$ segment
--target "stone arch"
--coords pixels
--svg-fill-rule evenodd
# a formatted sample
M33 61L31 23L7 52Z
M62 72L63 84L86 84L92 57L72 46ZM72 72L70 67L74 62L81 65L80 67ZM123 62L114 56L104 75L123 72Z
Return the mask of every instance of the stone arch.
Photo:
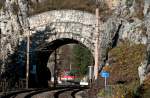
M29 17L29 19L30 29L32 30L32 34L37 33L37 31L43 32L44 35L44 32L48 32L49 34L49 41L56 38L55 37L55 36L57 37L59 36L71 38L78 40L82 42L88 46L89 48L95 46L94 44L95 44L94 40L95 36L96 36L94 32L95 32L95 28L96 20L95 15L92 14L85 11L73 10L52 10L54 11L50 11L46 12L36 15ZM88 44L89 42L91 43L90 45ZM93 49L92 50L93 52Z
M95 31L94 26L95 28L93 20L89 23L85 20L80 21L76 19L77 20L71 20L73 19L68 20L64 20L60 19L60 21L54 21L48 20L50 21L45 24L39 24L35 26L36 25L32 24L33 22L34 21L30 22L30 24L31 36L35 37L38 36L42 35L43 39L42 41L35 38L37 45L36 50L38 50L38 52L36 52L37 55L38 56L33 58L40 58L32 61L38 61L36 62L35 62L37 66L45 66L45 70L47 65L48 59L53 50L54 50L60 46L64 44L67 44L70 40L70 43L76 43L81 44L88 48L94 56L95 39L95 35L94 33ZM77 13L75 13L76 11L73 13L76 15L85 14L89 15L85 12L81 13L83 11L77 11ZM52 49L52 51L47 52L43 52L46 50L45 49ZM45 71L41 71L39 75L44 74ZM67 39L69 39L68 42L63 42ZM62 43L57 43L60 41L62 41ZM39 77L43 78L43 75ZM41 68L39 67L38 69L40 70ZM38 80L43 80L44 79L40 79ZM36 21L40 21L42 20L38 20ZM90 17L93 16L92 14ZM41 82L42 83L44 81L41 81ZM45 83L46 85L46 80Z
M80 23L88 25L92 25L94 26L96 22L96 18L94 14L84 11L76 10L52 10L54 11L49 11L36 15L29 17L29 20L30 28L37 28L37 27L45 25L50 23L59 22L73 22Z
M94 55L94 44L91 40L84 37L80 35L78 35L71 33L56 33L56 35L53 35L49 37L50 38L45 41L48 42L53 42L55 40L62 39L66 39L75 40L79 42L79 44L83 44L85 46L90 50L93 55Z

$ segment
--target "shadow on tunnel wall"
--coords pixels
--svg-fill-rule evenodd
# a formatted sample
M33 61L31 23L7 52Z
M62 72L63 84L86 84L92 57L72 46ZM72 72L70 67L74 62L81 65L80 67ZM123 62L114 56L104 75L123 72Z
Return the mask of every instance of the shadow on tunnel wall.
M46 30L36 32L36 33L32 35L30 39L31 39L31 46L30 44L31 48L30 46L31 49L29 50L32 50L32 54L30 54L30 66L35 65L36 65L36 74L34 75L35 74L30 74L30 85L28 86L33 87L37 87L41 88L41 87L43 88L48 87L48 81L51 80L51 73L49 69L48 70L47 65L48 59L49 57L52 52L53 51L49 51L42 49L44 48L43 45L44 43L44 45L49 44L44 41L48 38L49 38L49 37L51 34L51 30L46 28L44 29Z
M1 72L0 73L0 83L2 83L2 82L7 84L3 84L6 86L6 90L10 89L8 90L14 89L18 87L20 76L21 78L19 71L20 68L18 64L18 50L17 52L18 48L16 48L13 54L10 54L8 50L7 57L6 59L5 57L5 61L0 61L1 63L0 65L4 64L4 66L5 66L3 70L4 71L0 70L1 71L3 72ZM0 89L1 91L1 87Z
M40 66L38 69L39 70L37 74L38 76L38 86L44 88L48 87L48 81L51 80L51 73L49 69L45 66L44 68L42 65L42 69Z

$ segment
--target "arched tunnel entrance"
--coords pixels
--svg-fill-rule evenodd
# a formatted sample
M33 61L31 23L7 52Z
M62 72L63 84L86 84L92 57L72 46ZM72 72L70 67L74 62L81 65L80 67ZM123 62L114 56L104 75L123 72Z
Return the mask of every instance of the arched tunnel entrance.
M76 77L78 77L77 81L75 82L79 82L84 77L88 74L88 66L94 65L94 58L92 53L90 49L89 49L84 45L80 42L76 40L67 38L60 38L49 43L39 46L35 51L36 56L33 58L32 58L35 62L37 74L36 73L36 78L37 86L42 87L48 87L48 85L56 85L57 82L61 82L59 81L56 82L56 78L57 80L67 80L63 78L65 73L69 72L69 74L68 75ZM30 84L32 87L34 83L35 84L32 79L32 73L30 76ZM70 80L76 80L74 79L76 78L72 79ZM32 67L31 69L33 69ZM35 59L37 60L34 60ZM59 79L58 78L59 76Z

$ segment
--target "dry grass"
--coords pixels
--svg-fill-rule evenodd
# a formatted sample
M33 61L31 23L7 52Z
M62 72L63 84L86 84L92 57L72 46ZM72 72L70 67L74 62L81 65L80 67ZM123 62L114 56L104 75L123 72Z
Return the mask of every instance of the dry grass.
M87 10L91 12L94 11L91 9L94 9L95 5L93 4L89 4L91 3L86 1L88 0L45 0L45 1L39 4L40 3L35 4L35 3L30 2L30 6L33 10L29 13L32 14L30 15L35 14L51 10L62 9L74 9Z
M129 97L124 97L127 98L132 98L134 92L137 88L139 85L138 67L144 59L145 58L146 48L144 45L140 44L132 44L127 41L120 43L117 47L111 50L109 56L110 61L112 68L111 66L109 82L112 85L114 85L114 91L115 91Z
M93 12L95 11L96 5L94 1L90 0L46 0L41 3L32 3L30 0L30 6L32 10L31 12L30 10L30 15L36 14L39 13L46 11L60 9L69 9L82 10L86 11ZM101 11L103 11L107 9L107 8L106 4L105 6L101 7L103 6L100 6Z
M111 82L113 83L117 83L117 81L131 82L133 80L137 80L138 78L138 67L144 59L146 51L146 47L145 46L140 44L139 45L133 44L128 43L130 42L124 42L120 44L119 43L118 47L115 48L111 50L110 55L110 57L111 61L110 61L112 65L111 74L112 78L111 76Z
M13 14L17 15L19 10L19 6L15 3L12 4L13 10L12 9L13 13Z

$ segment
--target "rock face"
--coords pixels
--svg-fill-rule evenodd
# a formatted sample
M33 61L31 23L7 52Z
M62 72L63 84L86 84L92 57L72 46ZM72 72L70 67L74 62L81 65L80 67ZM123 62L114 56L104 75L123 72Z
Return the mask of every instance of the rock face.
M6 0L5 5L4 4L5 8L2 8L0 11L1 15L0 16L0 21L1 37L1 51L0 51L1 53L0 54L2 59L1 59L2 61L1 62L3 69L5 64L6 65L11 62L7 62L7 60L11 54L12 55L15 51L16 46L17 47L18 40L20 28L20 23L19 25L17 14L16 16L13 9L15 2L15 0L10 0L12 1Z
M147 44L147 52L148 56L146 60L149 62L142 64L139 68L139 75L141 79L141 83L143 80L143 76L144 78L149 71L145 69L145 65L147 69L149 64L150 44L149 46L150 34L150 1L148 0L106 0L106 4L108 4L109 10L112 14L104 21L102 22L104 26L103 31L105 35L102 35L106 38L103 38L101 45L103 49L102 53L104 53L105 54L101 56L102 60L107 60L107 54L109 49L107 48L111 48L114 47L119 40L117 39L127 39L131 41L132 42L139 44ZM1 29L0 36L0 43L1 41L0 47L1 51L0 52L0 67L3 68L7 66L11 63L11 65L13 61L7 60L12 58L12 54L13 56L17 50L18 46L23 39L24 41L25 35L25 31L26 33L29 29L28 17L29 7L27 0L5 0L5 2L1 8L0 6L0 31ZM70 19L70 21L75 20L80 21L80 19L84 17L86 18L87 17L87 21L82 21L81 19L81 23L85 23L90 22L90 24L95 25L92 23L96 23L91 19L89 21L90 14L82 14L88 16L78 17L70 18L68 17L66 20ZM51 17L55 19L52 20L57 22L57 17L59 18L61 19L60 13L55 13L56 17ZM36 3L37 4L43 2L43 0L31 0L32 4ZM30 17L30 22L34 21L38 22L38 20L33 20L37 18L34 18ZM69 17L69 13L74 13L69 11L68 15ZM59 11L55 11L53 12L57 12ZM47 14L46 12L45 15ZM35 17L37 16L32 16Z
M18 50L20 43L24 38L23 34L25 27L26 29L25 25L26 25L24 20L26 20L27 16L27 12L26 8L27 4L26 0L4 0L2 7L0 10L0 71L2 75L3 73L3 77L7 78L11 81L10 79L14 77L15 77L16 73L18 76L19 70L18 72L19 68L17 70L16 64L17 66L19 62L18 60L21 56L18 55ZM7 76L4 75L7 74Z
M147 56L145 61L148 61L146 63L142 63L144 64L140 66L142 67L141 70L140 69L139 73L142 72L143 72L143 75L140 76L141 82L142 84L145 78L146 79L148 73L149 75L150 69L149 71L150 59L150 41L149 43L150 39L150 12L149 14L150 8L150 1L149 0L145 0L145 4L143 14L144 12L144 20L143 24L145 25L145 29L146 33L145 32L147 39L147 45L146 43L147 47Z

